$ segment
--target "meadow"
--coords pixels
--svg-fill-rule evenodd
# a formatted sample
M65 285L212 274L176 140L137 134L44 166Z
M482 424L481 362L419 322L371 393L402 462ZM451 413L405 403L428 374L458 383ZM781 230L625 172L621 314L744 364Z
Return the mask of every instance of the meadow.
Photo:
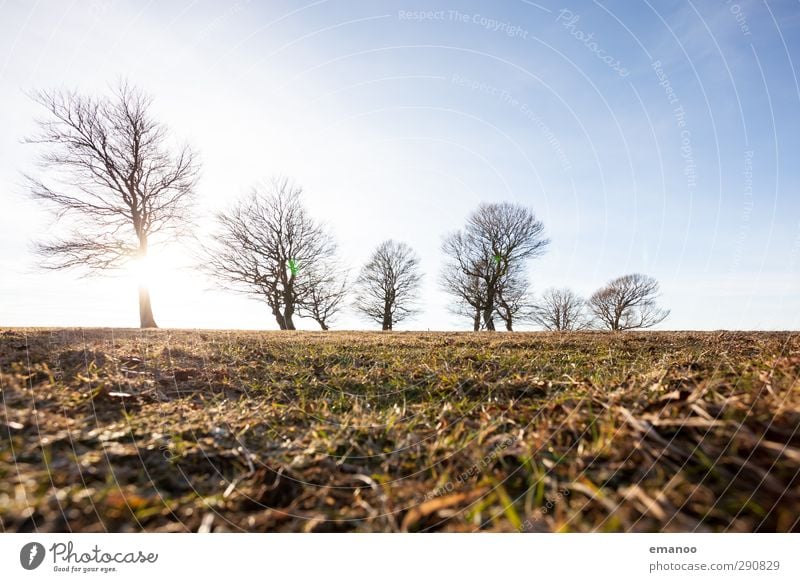
M800 531L800 338L788 332L588 332L560 333L273 332L15 328L0 331L0 525L5 532L188 531L487 531L510 532Z

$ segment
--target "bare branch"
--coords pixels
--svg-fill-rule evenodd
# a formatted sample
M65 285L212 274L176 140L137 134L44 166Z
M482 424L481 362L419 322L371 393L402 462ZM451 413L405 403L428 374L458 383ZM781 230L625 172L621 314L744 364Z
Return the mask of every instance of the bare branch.
M167 128L150 117L151 98L124 81L110 97L91 97L68 91L41 91L31 95L49 114L38 122L39 132L24 141L46 147L39 155L38 164L47 179L25 175L32 197L43 202L57 218L65 218L81 236L69 243L39 244L38 253L49 259L48 268L65 268L80 267L96 272L118 267L137 254L128 252L133 247L140 249L140 257L154 244L187 232L190 220L198 169L192 150L186 146L174 153L167 143ZM105 240L111 230L116 234L111 244ZM62 253L65 260L57 260Z

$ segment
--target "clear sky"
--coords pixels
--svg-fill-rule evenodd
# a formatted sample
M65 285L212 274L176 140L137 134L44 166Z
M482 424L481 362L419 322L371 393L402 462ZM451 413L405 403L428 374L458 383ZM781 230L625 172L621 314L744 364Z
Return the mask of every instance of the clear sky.
M286 174L304 186L308 208L336 232L342 258L356 270L379 241L391 237L409 242L423 259L425 312L402 329L468 329L470 324L447 313L448 298L437 287L441 237L460 226L478 202L509 200L531 205L544 222L552 242L548 253L531 264L533 287L569 286L586 296L612 277L639 270L661 280L663 305L673 310L663 329L797 329L800 325L800 59L800 2L625 0L601 2L315 0L250 2L93 0L84 2L0 0L0 325L137 326L136 287L131 274L81 280L75 272L40 272L30 251L31 240L56 228L41 207L28 199L19 173L30 170L35 146L21 144L40 112L24 92L61 86L97 94L123 76L154 96L154 114L200 153L203 169L199 187L199 237L206 236L208 217L267 176ZM162 254L152 292L156 319L162 327L276 328L265 304L219 291L187 265L184 248ZM347 312L336 328L370 327Z

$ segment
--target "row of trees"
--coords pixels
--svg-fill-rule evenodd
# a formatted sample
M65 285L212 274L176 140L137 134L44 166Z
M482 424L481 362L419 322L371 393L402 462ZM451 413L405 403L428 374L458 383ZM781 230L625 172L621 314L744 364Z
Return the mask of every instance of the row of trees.
M189 146L169 147L167 129L150 116L150 98L123 82L111 97L95 98L69 92L39 92L32 97L47 110L47 117L38 122L40 132L26 141L45 146L38 161L47 179L27 175L32 197L44 201L59 218L66 217L74 229L65 237L41 242L36 246L48 269L84 267L92 274L119 267L131 260L144 260L151 249L189 234L199 167ZM360 315L388 330L418 312L421 277L419 256L406 243L388 240L378 245L353 282L337 254L337 245L331 233L308 213L301 200L302 190L284 178L261 185L216 217L216 233L201 245L201 267L222 286L266 301L280 329L295 330L295 317L312 318L324 331L348 302ZM535 323L547 329L564 331L598 327L619 330L652 327L669 314L656 306L658 282L638 273L616 279L584 301L568 290L550 290L535 301L528 277L530 260L542 255L549 244L542 224L530 209L511 203L482 204L470 215L464 227L444 238L442 249L446 257L440 276L440 286L454 298L453 312L471 319L473 330L495 330L497 320L510 332L517 323ZM140 326L156 328L147 287L139 287Z
M516 323L535 323L546 329L561 331L602 328L618 331L650 327L664 320L668 312L657 307L658 283L649 277L635 273L613 280L585 301L567 289L549 289L538 301L531 293L527 276L529 260L541 255L550 241L544 237L544 226L530 209L511 203L481 204L469 217L464 228L445 237L442 247L446 260L440 278L441 287L454 298L453 312L471 319L474 330L495 330L496 319L510 332ZM266 300L281 329L295 330L294 315L311 318L327 331L334 316L345 307L350 290L347 273L336 255L336 244L330 233L313 219L302 204L300 189L284 178L260 186L233 207L217 215L219 229L213 241L204 247L202 264L207 273L225 287ZM353 309L386 331L418 312L421 277L419 257L408 244L387 239L376 248L353 282Z

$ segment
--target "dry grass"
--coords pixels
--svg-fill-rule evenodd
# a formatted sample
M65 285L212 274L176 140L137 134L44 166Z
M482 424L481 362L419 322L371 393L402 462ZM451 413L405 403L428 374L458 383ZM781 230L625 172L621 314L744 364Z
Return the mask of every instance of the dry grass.
M5 531L520 531L797 531L800 506L800 339L788 333L506 334L412 333L284 333L17 329L0 332L0 379L3 413L0 417L0 524Z

